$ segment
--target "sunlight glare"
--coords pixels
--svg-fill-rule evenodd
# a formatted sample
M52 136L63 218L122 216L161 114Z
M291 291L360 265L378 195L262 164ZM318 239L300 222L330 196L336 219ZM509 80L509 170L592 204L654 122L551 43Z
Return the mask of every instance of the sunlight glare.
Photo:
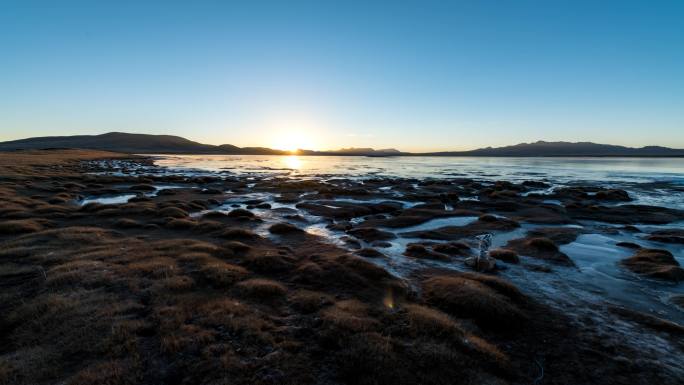
M297 170L301 168L301 161L297 155L290 155L286 157L284 157L284 161L286 165L287 168Z
M294 132L287 132L276 134L273 141L273 148L290 152L294 154L297 150L304 149L314 149L314 144L309 136L301 132L292 131Z

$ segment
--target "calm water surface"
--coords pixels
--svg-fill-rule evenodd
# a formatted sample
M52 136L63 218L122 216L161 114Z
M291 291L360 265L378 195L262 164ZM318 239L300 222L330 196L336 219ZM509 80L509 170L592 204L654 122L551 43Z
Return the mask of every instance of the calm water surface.
M260 156L256 155L240 156L200 155L158 155L155 162L158 165L178 169L210 171L214 172L227 171L240 174L259 173L285 174L295 176L337 175L361 178L378 176L420 178L463 177L482 179L504 179L509 180L550 179L558 182L577 181L651 182L656 181L669 181L684 184L684 158L518 158L496 157L356 157L326 156Z

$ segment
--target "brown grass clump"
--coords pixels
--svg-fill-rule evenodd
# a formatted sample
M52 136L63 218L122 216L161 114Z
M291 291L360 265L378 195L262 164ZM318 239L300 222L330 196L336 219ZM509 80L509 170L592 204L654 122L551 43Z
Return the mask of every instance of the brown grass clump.
M288 296L288 301L292 307L301 312L306 314L315 312L323 307L333 303L333 299L325 293L307 290L298 290Z
M509 359L507 355L494 345L483 339L470 333L465 335L464 341L469 347L493 360L495 362L500 366L504 367L508 365Z
M303 230L291 224L287 223L277 223L269 227L269 232L273 234L283 235L287 234L291 234L302 233Z
M76 260L57 265L46 272L46 284L49 286L68 286L76 284L79 286L91 288L102 287L110 287L114 285L121 279L120 268L104 262L91 260Z
M191 229L197 226L197 222L193 220L185 219L173 218L166 222L164 226L169 229L176 230L186 230Z
M477 281L512 299L518 303L522 303L527 300L524 294L513 284L505 279L490 275L472 272L461 273L461 277Z
M515 239L508 242L506 248L514 251L521 255L542 259L552 262L569 266L574 266L574 262L565 254L559 250L558 246L550 239L542 237L525 238Z
M221 222L208 220L201 220L197 225L195 229L198 233L208 234L220 231L225 226Z
M276 299L284 296L288 289L283 285L275 281L267 279L255 278L238 283L236 286L239 292L248 297L266 300Z
M245 278L249 273L245 268L216 259L211 259L200 266L198 272L202 279L211 285L217 287L228 287Z
M425 306L414 304L407 304L402 307L406 312L406 317L408 321L408 327L412 335L427 335L437 337L456 337L460 338L464 335L463 331L453 319L443 312Z
M191 252L206 253L212 255L221 251L221 248L212 243L194 239L166 239L164 240L155 241L151 246L153 246L155 250L162 252L171 253L176 255L184 253L193 253Z
M519 328L525 323L527 316L516 304L512 298L506 295L505 291L497 290L473 279L459 276L437 276L423 281L423 294L426 301L458 318L472 318L481 326L492 330L503 331L509 331Z
M43 225L34 220L26 219L22 220L13 220L0 222L0 235L11 235L29 233L37 232L43 229Z
M423 245L415 243L407 244L404 255L414 258L421 259L431 259L435 260L448 261L451 259L448 255L433 251L429 249Z
M255 217L255 214L248 210L238 208L231 211L227 214L228 217L237 218L251 218Z
M253 253L245 259L245 263L251 270L264 273L272 273L288 271L294 268L294 264L292 259L274 250L266 250L262 252Z
M157 189L153 186L148 184L137 184L139 185L134 185L130 187L130 190L137 191L147 191L149 192L154 191Z
M122 218L115 221L114 224L115 227L124 228L134 228L141 227L144 225L143 224L135 220L127 218Z
M249 252L252 248L248 245L238 241L230 241L223 244L223 248L235 254L240 254Z
M268 317L251 306L246 305L235 299L223 297L217 299L211 300L199 306L193 306L193 312L198 319L197 323L202 326L212 328L218 327L225 328L241 341L244 349L250 349L255 345L271 345L274 341L269 331L275 327L270 321Z
M490 257L510 263L519 263L519 258L518 254L514 251L509 249L501 248L497 248L499 249L494 249L489 251L489 255Z
M178 268L174 259L167 257L152 257L154 258L137 260L127 266L129 270L139 274L154 278L167 278L174 275Z
M175 276L165 277L165 278L155 281L153 285L153 289L160 293L164 293L169 291L178 292L185 291L195 288L195 281L191 277L183 275L177 275Z
M379 325L378 321L368 316L368 309L366 305L357 300L344 300L336 303L331 307L322 310L321 317L326 324L340 332L348 333L350 332L355 333L375 330Z
M529 247L537 249L541 251L548 251L553 252L558 251L558 248L554 242L547 238L539 237L528 239L526 243Z
M622 260L620 263L633 272L651 278L673 281L684 281L684 271L671 253L667 250L655 249L639 249L632 257Z
M177 207L166 207L158 211L158 215L161 217L182 218L188 217L189 216L188 212L184 210Z
M253 239L259 237L255 233L247 229L239 228L228 228L219 235L223 238L229 239L244 240L248 240Z

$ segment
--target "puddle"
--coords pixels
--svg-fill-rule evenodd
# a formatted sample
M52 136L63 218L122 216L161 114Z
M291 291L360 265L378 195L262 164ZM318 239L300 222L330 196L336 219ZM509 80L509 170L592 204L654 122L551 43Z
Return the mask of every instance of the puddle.
M128 200L136 196L136 194L123 194L121 195L109 196L93 197L84 199L78 203L82 204L80 205L85 205L90 203L109 204L123 204L128 202Z

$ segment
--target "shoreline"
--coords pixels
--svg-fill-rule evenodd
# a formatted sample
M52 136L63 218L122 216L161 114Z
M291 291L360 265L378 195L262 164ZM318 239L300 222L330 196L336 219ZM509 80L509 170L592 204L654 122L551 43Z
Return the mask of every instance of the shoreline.
M382 178L362 184L351 181L291 180L287 178L254 179L233 175L212 176L137 175L124 169L121 176L101 174L110 159L153 164L150 159L121 154L53 150L28 154L0 155L0 245L0 279L4 292L0 302L0 383L108 382L153 384L178 379L195 383L451 383L455 381L498 384L643 383L676 384L684 373L683 363L671 360L682 354L684 327L649 314L610 304L587 309L580 318L566 313L559 307L510 282L512 272L561 275L578 263L562 251L584 233L562 225L605 220L609 227L590 226L592 234L600 229L605 234L639 231L640 237L661 237L654 243L678 238L677 234L640 231L643 220L654 227L684 220L683 211L651 206L621 208L608 203L630 203L624 192L597 186L568 188L549 198L520 194L548 187L536 182L421 181ZM495 248L512 251L501 255L495 271L480 274L462 265L473 249L472 237L484 232L505 233L525 231ZM406 262L419 267L394 276L385 267L404 267L388 256L405 232L412 232L410 247L401 242ZM133 194L120 204L80 203L84 198ZM633 274L656 274L654 284L678 277L676 268L666 271L661 269ZM339 245L319 234L338 234ZM544 204L543 199L558 199L564 206ZM420 228L441 219L446 226ZM443 269L441 263L459 265L459 269ZM472 218L458 226L448 221ZM402 193L402 205L392 192ZM478 200L462 199L473 194Z

